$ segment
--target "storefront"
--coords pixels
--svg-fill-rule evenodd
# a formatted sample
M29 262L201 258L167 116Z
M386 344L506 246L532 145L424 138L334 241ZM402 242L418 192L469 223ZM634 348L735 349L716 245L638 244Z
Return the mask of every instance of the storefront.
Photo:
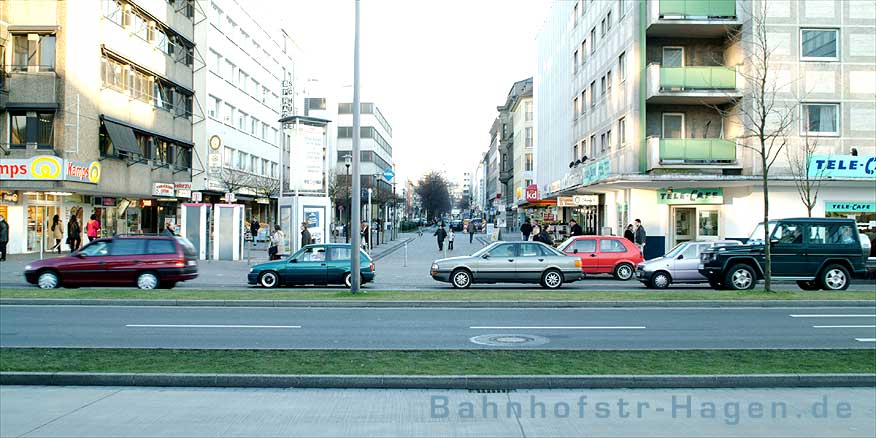
M695 240L717 240L722 234L721 225L722 221L721 206L724 202L722 188L704 188L682 189L665 189L657 191L657 204L669 206L669 223L668 248L678 243Z
M871 242L871 256L876 257L876 224L876 202L846 201L825 201L824 205L825 209L825 217L833 217L850 218L855 219L860 233L866 234Z
M591 195L578 195L562 197L557 197L558 206L561 210L563 221L566 225L569 221L574 220L581 226L585 235L600 235L604 222L604 195L589 194Z

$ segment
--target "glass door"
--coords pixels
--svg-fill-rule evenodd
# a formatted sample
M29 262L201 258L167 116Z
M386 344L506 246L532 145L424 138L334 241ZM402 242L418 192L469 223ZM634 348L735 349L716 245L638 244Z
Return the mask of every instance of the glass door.
M684 138L685 134L684 127L684 114L680 113L664 113L662 116L662 138L667 139L679 139Z
M667 68L673 68L684 67L684 47L663 47L662 60L662 67Z
M715 209L702 209L698 211L698 219L697 240L717 240L719 237L719 212Z
M673 209L673 235L674 241L672 245L696 239L695 238L695 231L693 222L696 212L696 208L682 208L678 207Z

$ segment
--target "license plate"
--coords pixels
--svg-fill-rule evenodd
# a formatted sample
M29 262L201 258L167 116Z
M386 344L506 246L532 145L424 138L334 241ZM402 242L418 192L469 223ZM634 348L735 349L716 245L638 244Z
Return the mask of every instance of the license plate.
M704 263L703 265L702 263L698 265L698 269L704 269Z

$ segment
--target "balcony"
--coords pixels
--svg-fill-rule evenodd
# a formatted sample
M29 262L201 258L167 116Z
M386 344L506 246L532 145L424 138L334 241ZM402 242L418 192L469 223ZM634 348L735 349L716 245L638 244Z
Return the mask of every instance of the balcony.
M721 36L741 25L737 15L736 0L648 0L648 24L647 35L656 37L679 36L700 38Z
M698 138L694 139L688 138L672 139L653 137L648 137L647 142L648 170L659 169L702 169L704 165L717 169L730 168L739 168L737 157L738 146L735 141L713 138Z
M699 66L672 68L665 68L657 64L650 64L647 69L648 89L647 99L648 103L667 104L717 104L726 103L741 98L742 94L737 85L737 75L735 67L711 66Z
M499 171L499 180L502 184L506 183L512 179L514 174L513 169L504 169Z
M38 71L32 68L32 71L14 71L8 72L3 80L5 87L8 92L7 102L4 102L4 107L25 106L23 107L44 106L57 107L58 102L57 85L58 80L57 75L54 71Z

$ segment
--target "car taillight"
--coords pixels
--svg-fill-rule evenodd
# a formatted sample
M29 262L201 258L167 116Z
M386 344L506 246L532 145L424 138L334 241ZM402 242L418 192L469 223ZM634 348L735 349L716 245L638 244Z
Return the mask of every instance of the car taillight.
M181 268L185 267L186 266L186 262L185 259L179 259L175 262L175 266Z
M375 270L375 268L374 263L370 263L370 272L374 272Z

